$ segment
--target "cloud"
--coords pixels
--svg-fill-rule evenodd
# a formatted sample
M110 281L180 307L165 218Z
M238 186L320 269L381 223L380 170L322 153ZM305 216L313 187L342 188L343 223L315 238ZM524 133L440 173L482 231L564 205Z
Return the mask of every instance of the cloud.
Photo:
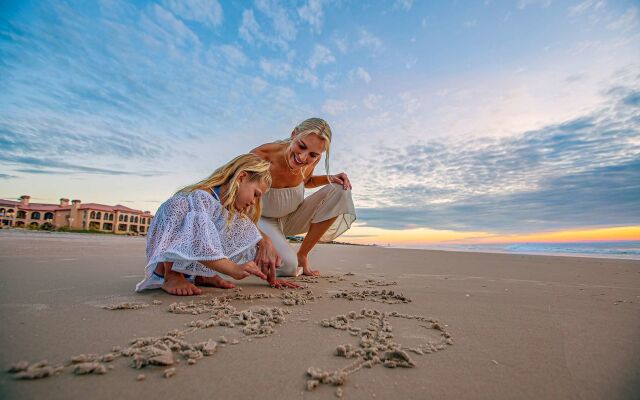
M344 54L348 51L349 47L347 39L345 37L341 37L336 35L334 35L332 39L335 45L339 51L340 53Z
M256 0L255 3L257 9L269 19L273 28L275 35L274 42L284 49L287 49L287 43L295 39L297 34L297 30L292 17L288 11L283 7L279 5L277 1L271 0Z
M0 180L5 180L17 178L17 176L1 173L0 174Z
M336 60L332 53L330 49L322 45L316 44L314 48L313 52L308 62L311 69L315 69L318 66L332 63L336 61Z
M373 53L376 54L383 50L383 44L382 40L370 32L365 29L360 29L358 32L358 38L356 42L357 47L369 50Z
M231 45L222 45L219 49L228 62L233 66L240 67L245 66L249 61L247 57L238 47Z
M69 163L67 162L44 157L19 156L8 154L0 154L0 163L17 167L16 172L39 174L59 174L61 175L79 173L87 174L110 175L132 175L148 177L162 175L164 172L154 171L127 171L111 169L91 167L83 165Z
M197 35L192 31L180 20L173 14L164 8L156 4L152 7L155 13L155 20L146 19L146 25L149 29L150 32L160 33L161 36L172 42L177 42L181 46L200 46L200 41Z
M296 78L297 81L301 83L308 83L314 88L319 86L320 80L311 70L307 69L303 69L303 70L298 71Z
M165 4L170 10L181 18L201 23L210 27L214 28L222 24L223 18L223 11L220 3L216 0L166 0Z
M252 9L243 10L241 26L238 30L240 38L251 44L258 46L265 43L269 47L287 51L289 48L289 43L295 39L297 35L297 30L292 17L288 11L276 2L271 0L256 0L255 4L258 14L254 13ZM261 22L258 21L259 14Z
M473 28L477 26L477 19L471 19L473 20L468 20L464 22L463 26L466 28Z
M603 0L585 0L573 6L569 7L569 11L568 13L570 17L575 17L583 14L589 11L597 11L604 7L605 3Z
M356 69L350 71L349 74L350 77L359 79L368 84L371 80L371 77L369 73L365 69L361 67L357 67Z
M521 9L527 8L527 7L535 5L540 5L545 8L549 7L551 5L552 1L553 0L519 0L518 4L518 8Z
M305 22L309 24L313 32L320 33L322 29L324 15L321 0L308 0L303 6L297 9L298 15L301 21Z
M269 60L262 58L259 63L260 69L267 75L279 79L284 79L288 77L292 71L292 68L290 64L286 62L277 60Z
M607 27L612 30L617 30L625 32L629 31L637 26L638 22L638 8L631 6L633 7L629 7L625 13L613 21L608 24Z
M255 18L253 11L249 9L243 11L242 16L242 20L241 24L239 28L239 36L244 40L249 43L255 43L256 41L260 42L265 40L258 23Z
M359 220L366 225L394 229L402 229L411 226L459 230L487 230L497 232L523 232L589 226L638 225L640 221L640 140L640 89L632 87L618 87L609 92L610 100L604 108L582 117L508 138L482 138L454 141L438 140L413 142L405 145L381 148L357 169L368 171L367 175L353 177L356 203L368 205L358 209ZM365 193L377 193L374 199Z
M322 106L322 111L334 116L342 113L348 110L349 106L347 102L339 100L331 99L327 99Z
M396 9L400 9L406 11L412 10L411 9L413 4L413 0L396 0L394 3L393 8Z

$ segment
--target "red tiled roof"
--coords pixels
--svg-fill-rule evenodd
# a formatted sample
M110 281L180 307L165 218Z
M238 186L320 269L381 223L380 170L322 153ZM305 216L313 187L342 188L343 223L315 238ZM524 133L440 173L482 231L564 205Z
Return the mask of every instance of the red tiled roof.
M26 206L20 206L18 207L22 210L29 211L58 211L66 209L70 209L67 207L61 207L57 205L53 204L31 203Z
M86 203L80 205L79 209L88 210L102 211L109 212L115 212L117 211L141 215L151 215L151 213L147 211L136 210L122 205L111 206L95 203Z
M18 201L8 200L4 199L0 199L0 206L15 206L20 204L20 202Z
M56 204L30 203L26 206L22 206L20 201L0 199L0 206L9 207L16 207L21 210L28 211L66 211L71 209L71 205L62 207ZM118 211L145 216L153 216L149 211L136 210L122 205L111 206L95 203L81 203L78 209L108 212L114 212Z

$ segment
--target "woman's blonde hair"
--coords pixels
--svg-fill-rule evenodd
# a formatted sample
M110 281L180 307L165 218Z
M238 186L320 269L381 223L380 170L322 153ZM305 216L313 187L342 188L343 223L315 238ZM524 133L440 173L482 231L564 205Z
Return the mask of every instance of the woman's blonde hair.
M320 138L325 141L326 152L325 159L325 167L326 175L329 175L329 165L330 145L332 136L332 132L328 123L324 120L320 118L310 118L303 121L293 129L294 137L278 141L275 143L290 143L296 139L301 139L311 134L315 134Z
M234 206L235 201L238 194L238 176L243 172L247 173L249 180L263 182L270 188L272 181L269 170L270 162L264 160L254 154L244 154L236 157L223 166L217 169L208 177L196 183L180 189L177 193L187 193L199 190L212 191L213 188L227 184L228 186L224 198L220 198L222 206L228 211L227 224L237 214L249 218L255 223L259 221L261 210L261 201L259 200L251 207L247 210L238 213Z

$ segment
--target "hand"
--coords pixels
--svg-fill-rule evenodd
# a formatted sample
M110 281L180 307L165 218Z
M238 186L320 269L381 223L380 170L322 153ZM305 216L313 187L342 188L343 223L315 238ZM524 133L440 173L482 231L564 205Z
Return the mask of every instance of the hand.
M280 289L281 288L286 288L297 289L301 288L301 286L293 282L288 281L280 279L274 279L274 281L269 283L271 287Z
M253 261L250 261L243 264L236 264L230 274L231 277L237 280L243 279L251 275L254 275L266 281L267 277Z
M346 173L340 173L336 175L333 175L329 177L330 183L334 183L342 185L344 190L351 189L352 189L352 186Z
M265 236L258 244L258 248L255 259L255 263L267 277L266 279L271 286L276 279L276 269L281 263L281 258L269 238Z

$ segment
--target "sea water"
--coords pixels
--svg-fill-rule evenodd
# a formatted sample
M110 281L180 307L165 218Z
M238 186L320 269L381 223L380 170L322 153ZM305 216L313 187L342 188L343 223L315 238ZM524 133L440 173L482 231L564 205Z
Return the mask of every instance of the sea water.
M439 250L498 253L523 254L553 255L606 258L627 259L640 260L640 241L602 241L598 242L570 242L554 243L550 242L544 243L537 242L527 243L476 244L447 244L419 245L400 245L391 247Z

